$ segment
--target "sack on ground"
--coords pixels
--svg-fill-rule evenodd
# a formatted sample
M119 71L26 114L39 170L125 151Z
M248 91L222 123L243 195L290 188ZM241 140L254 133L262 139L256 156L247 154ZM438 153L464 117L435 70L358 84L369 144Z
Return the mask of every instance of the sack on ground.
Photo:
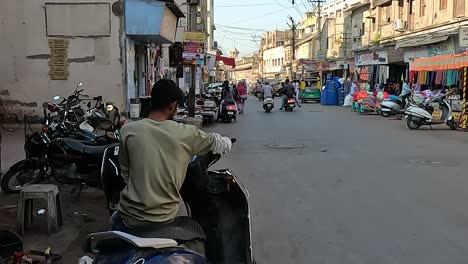
M353 102L353 96L349 94L345 97L345 98L343 106L351 106Z

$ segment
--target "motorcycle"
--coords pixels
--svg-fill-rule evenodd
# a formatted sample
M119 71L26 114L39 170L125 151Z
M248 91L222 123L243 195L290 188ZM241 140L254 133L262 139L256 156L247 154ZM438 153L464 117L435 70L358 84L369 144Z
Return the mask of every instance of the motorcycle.
M59 123L60 130L53 133L49 133L50 120L44 109L45 120L41 132L35 132L31 135L26 135L24 147L26 159L20 161L13 165L3 176L0 183L2 190L6 193L17 193L23 188L28 185L38 183L43 181L50 177L61 183L78 185L79 191L86 187L91 186L100 188L100 183L99 170L104 151L110 144L119 142L119 135L117 130L112 138L105 136L101 137L89 138L83 132L79 132L75 129L67 129L64 125ZM71 137L60 137L61 134L68 135L67 131L75 131Z
M418 129L421 125L427 125L431 126L437 124L441 124L445 123L447 125L453 130L457 129L457 123L454 119L452 115L452 110L450 105L445 98L446 96L442 94L435 97L429 100L426 104L421 104L417 105L412 103L405 111L407 121L407 125L409 129L414 130ZM434 111L434 107L428 104L433 103L431 102L437 103L442 111L441 120L434 120L432 116Z
M218 98L213 96L213 98L210 94L206 94L203 99L201 99L197 100L196 104L199 109L200 114L204 117L203 118L204 122L210 123L214 123L218 118L219 113L218 104L217 102Z
M273 108L274 108L274 100L271 98L266 98L263 102L263 110L264 108L265 112L270 113Z
M222 102L221 105L220 113L219 114L219 119L223 121L223 122L230 123L232 122L232 120L236 121L237 107L235 103L230 103Z
M292 112L294 109L296 105L296 103L295 98L292 97L288 97L286 101L286 103L284 107L286 112Z
M176 218L175 222L187 224L179 226L174 230L169 226L156 229L135 231L130 234L118 231L111 231L89 234L84 248L87 252L97 254L93 262L102 264L113 263L131 264L136 263L196 263L200 264L213 263L242 263L251 264L255 263L253 256L250 217L248 202L249 193L233 172L229 169L208 171L209 167L218 162L222 156L211 153L201 156L195 156L189 164L185 180L180 192L187 208L188 217ZM121 191L126 185L120 173L120 168L118 160L118 146L112 146L105 151L102 170L102 182L108 207L111 213L115 210L115 206L119 200ZM183 246L185 241L190 241L193 237L202 237L205 245L205 257ZM180 239L181 235L185 239Z

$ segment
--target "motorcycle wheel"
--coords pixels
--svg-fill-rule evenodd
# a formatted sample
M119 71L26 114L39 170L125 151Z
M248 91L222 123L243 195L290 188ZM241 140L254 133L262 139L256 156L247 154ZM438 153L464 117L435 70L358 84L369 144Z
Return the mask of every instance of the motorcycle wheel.
M418 118L414 116L409 116L407 120L407 125L410 130L417 130L421 125L419 121L419 118Z
M382 111L381 114L383 117L390 117L390 113L388 112Z
M456 130L458 126L456 122L452 119L452 120L447 121L447 125L451 128L449 129Z
M31 160L25 159L13 165L2 177L0 185L3 192L10 194L17 193L26 186L37 183L44 179L45 173L44 169L38 160Z

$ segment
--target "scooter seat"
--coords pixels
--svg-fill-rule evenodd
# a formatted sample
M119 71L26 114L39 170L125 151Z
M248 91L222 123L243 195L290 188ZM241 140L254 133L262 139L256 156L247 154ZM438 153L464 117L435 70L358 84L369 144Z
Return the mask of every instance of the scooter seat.
M431 114L435 111L433 106L429 105L422 105L422 108L429 112Z
M175 240L171 239L159 238L145 238L139 237L126 233L118 231L108 231L104 232L101 232L89 234L86 243L86 250L95 253L99 253L100 249L107 248L112 248L123 243L139 248L152 248L157 249L173 247L178 246L178 244Z
M203 229L197 221L190 217L179 216L175 218L171 224L163 224L165 225L150 223L143 223L139 226L132 227L130 231L125 231L135 236L146 238L156 237L163 238L168 238L173 239L177 241L188 241L196 239L206 240L206 235Z

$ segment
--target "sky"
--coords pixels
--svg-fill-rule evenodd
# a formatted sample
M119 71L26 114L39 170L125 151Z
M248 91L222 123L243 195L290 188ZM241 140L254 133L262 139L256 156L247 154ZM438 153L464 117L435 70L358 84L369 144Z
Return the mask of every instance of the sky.
M226 56L235 47L240 52L240 56L245 56L250 54L259 49L262 34L267 31L271 31L276 29L283 30L288 28L288 15L292 16L298 22L304 13L312 10L312 6L308 0L295 0L295 5L292 4L291 0L238 0L234 1L230 0L214 0L214 9L215 17L214 21L216 26L215 39L223 52Z

